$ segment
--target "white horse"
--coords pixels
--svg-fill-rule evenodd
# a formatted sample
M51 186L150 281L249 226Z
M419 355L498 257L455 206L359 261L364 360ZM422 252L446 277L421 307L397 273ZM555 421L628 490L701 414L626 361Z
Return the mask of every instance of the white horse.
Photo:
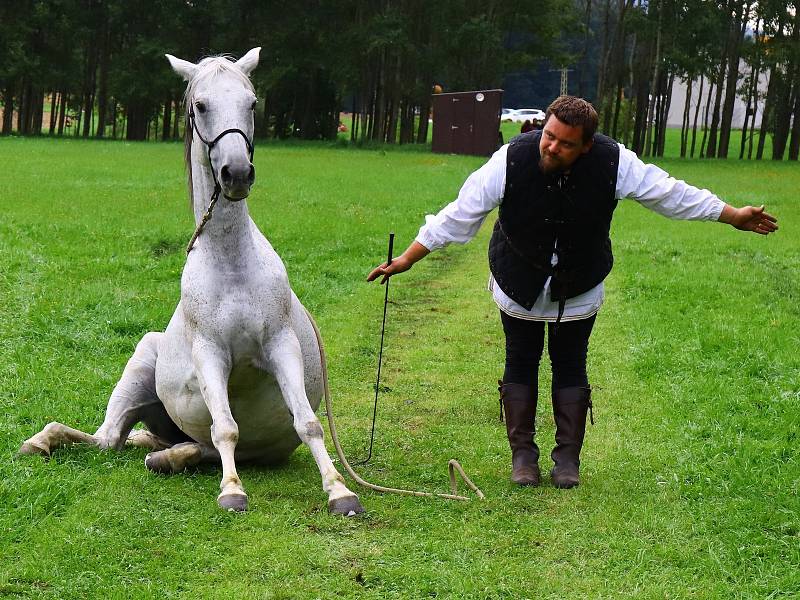
M223 57L207 58L196 64L167 55L173 69L189 83L184 97L187 110L186 157L194 215L200 234L193 237L181 281L181 299L165 331L147 333L137 346L109 400L104 422L93 436L58 423L51 423L21 446L20 453L49 455L58 446L79 442L120 450L127 442L152 449L144 462L152 471L174 473L204 461L221 462L223 472L218 503L225 510L246 511L248 499L236 470L236 459L269 463L283 462L302 441L308 446L320 470L331 513L351 515L364 511L356 495L347 488L325 449L321 424L315 414L323 396L323 360L313 321L292 291L282 261L249 216L246 199L253 181L252 143L256 97L248 77L257 64L260 48L254 48L235 63ZM211 220L204 219L212 200L216 205ZM143 422L148 430L131 430L137 422Z

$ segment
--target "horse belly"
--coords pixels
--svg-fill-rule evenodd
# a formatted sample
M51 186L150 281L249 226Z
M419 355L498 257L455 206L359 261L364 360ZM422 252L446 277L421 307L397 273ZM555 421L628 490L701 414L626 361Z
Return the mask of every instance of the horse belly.
M231 375L228 388L231 412L239 428L239 439L236 450L237 459L269 462L282 462L302 443L294 429L292 416L286 406L280 389L274 377L270 374L255 368L236 369Z
M254 367L251 363L236 366L230 374L228 386L229 403L232 415L239 428L239 438L235 455L237 459L272 463L284 461L301 443L293 426L293 421L276 380L270 372ZM179 307L168 326L159 348L156 370L156 391L170 417L182 431L198 442L212 445L211 432L212 419L200 391L187 339L183 317ZM305 388L312 410L316 411L323 395L320 355L312 327L301 305L293 294L292 324L300 343L304 364Z

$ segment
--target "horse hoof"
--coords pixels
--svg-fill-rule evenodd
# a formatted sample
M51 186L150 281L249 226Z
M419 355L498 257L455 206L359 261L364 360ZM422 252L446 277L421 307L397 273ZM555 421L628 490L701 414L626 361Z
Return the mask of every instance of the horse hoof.
M145 467L152 472L162 474L171 474L173 470L172 466L167 457L165 452L161 451L153 453L148 453L145 458Z
M344 496L330 500L328 504L329 513L351 517L366 512L356 495Z
M245 512L248 508L248 498L246 494L233 493L229 494L221 495L218 498L218 503L221 508L230 512Z
M18 452L19 455L40 455L46 457L50 457L50 451L49 447L43 444L33 442L29 440L22 444Z

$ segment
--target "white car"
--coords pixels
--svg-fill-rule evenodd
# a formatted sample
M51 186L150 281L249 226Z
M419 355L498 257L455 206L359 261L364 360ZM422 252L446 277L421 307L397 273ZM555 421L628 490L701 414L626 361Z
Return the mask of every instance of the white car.
M510 120L517 123L523 123L526 121L539 121L544 122L546 115L544 111L534 108L524 108L515 110Z
M502 108L501 115L501 122L505 121L509 121L513 122L513 118L517 111L514 109L506 108Z

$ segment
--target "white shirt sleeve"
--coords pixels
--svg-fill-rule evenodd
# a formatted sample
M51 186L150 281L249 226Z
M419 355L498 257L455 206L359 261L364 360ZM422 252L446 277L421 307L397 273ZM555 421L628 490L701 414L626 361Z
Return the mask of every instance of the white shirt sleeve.
M504 193L506 170L506 157L508 145L504 145L479 169L471 174L463 185L456 199L446 206L435 215L427 215L425 224L420 228L416 241L431 251L439 249L451 243L465 244L475 236L488 213L500 204Z
M685 220L718 220L725 203L707 189L699 189L673 177L655 165L643 163L632 151L619 144L620 152L616 190L617 198L631 198L650 209L669 218Z

